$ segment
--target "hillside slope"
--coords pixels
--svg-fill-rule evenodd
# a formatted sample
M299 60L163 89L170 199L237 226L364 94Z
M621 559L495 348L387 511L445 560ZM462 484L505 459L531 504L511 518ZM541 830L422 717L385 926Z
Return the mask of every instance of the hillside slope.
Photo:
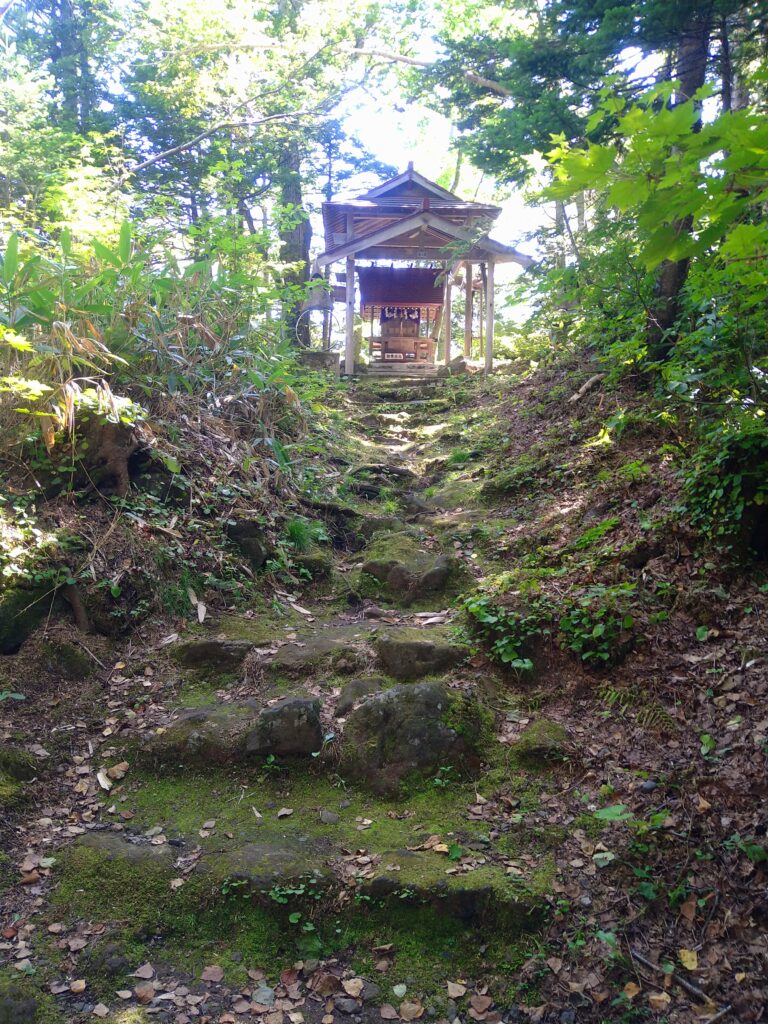
M336 437L318 440L314 486L304 486L288 559L277 557L270 532L246 531L236 514L229 537L243 559L265 553L253 575L261 592L230 604L214 600L201 621L154 615L133 635L81 637L65 619L44 624L2 664L4 686L28 699L3 701L2 793L8 854L0 872L4 906L0 1008L13 1020L220 1021L262 1019L268 1024L400 1019L574 1021L709 1020L727 1006L736 1020L760 1020L766 1002L765 791L768 585L754 551L756 523L726 551L708 546L690 527L676 456L685 442L645 394L609 388L584 366L564 363L529 375L422 382L363 381L334 393Z

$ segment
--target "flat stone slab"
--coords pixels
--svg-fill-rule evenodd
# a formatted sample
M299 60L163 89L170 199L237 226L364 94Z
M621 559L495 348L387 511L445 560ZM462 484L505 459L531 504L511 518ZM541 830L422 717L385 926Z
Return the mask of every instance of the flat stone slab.
M175 646L172 651L172 655L177 664L184 668L195 670L237 671L242 665L247 655L254 648L254 643L246 640L216 639L190 640Z
M273 676L299 677L311 674L314 670L330 664L342 657L350 669L365 660L370 631L355 625L339 625L298 636L295 642L290 642L280 646L276 652L254 656L252 667L257 671L263 671Z
M379 661L387 673L397 679L406 681L419 679L425 676L443 672L460 664L468 656L468 648L450 641L444 631L410 628L394 629L380 637L377 643L377 650Z
M250 843L238 849L201 863L200 870L204 871L213 869L217 875L246 882L250 889L257 891L271 888L274 884L286 884L302 880L306 883L313 879L320 885L326 886L330 875L325 862L330 849L320 841L290 837L283 837L272 841Z
M178 850L172 848L166 844L152 845L150 841L141 837L136 841L132 841L129 837L111 832L99 832L93 831L78 837L75 847L93 850L103 853L110 860L125 860L137 865L151 864L170 868L178 854Z
M155 761L172 764L223 765L243 762L272 754L276 756L308 756L321 749L323 736L320 718L320 702L315 697L290 696L268 705L253 701L181 710L168 727L149 738L148 752Z

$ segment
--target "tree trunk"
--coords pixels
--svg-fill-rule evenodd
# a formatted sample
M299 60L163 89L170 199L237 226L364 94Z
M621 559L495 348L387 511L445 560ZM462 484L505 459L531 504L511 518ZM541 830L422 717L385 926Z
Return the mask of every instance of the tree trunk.
M309 280L309 252L312 232L310 222L304 210L301 183L301 154L297 141L291 140L287 145L280 170L280 192L282 205L295 211L294 215L301 214L301 218L295 226L281 230L280 236L283 243L282 252L284 262L296 265L284 276L285 284L297 291ZM301 319L302 298L298 295L284 304L283 315L291 337L295 337L299 347L306 348L310 345L310 326L307 318Z
M721 99L723 112L730 112L732 108L733 78L733 68L727 19L723 17L720 22L720 60L721 82Z
M646 325L647 351L652 361L662 361L668 358L674 346L674 329L679 314L681 293L687 278L690 260L686 258L676 261L664 260L659 269L654 289L654 296ZM709 51L711 24L709 14L704 14L701 19L693 23L680 39L677 52L677 76L680 81L680 88L675 97L675 105L686 102L704 85ZM694 221L691 215L673 223L677 235L689 235ZM701 123L700 118L694 125L694 131L698 131Z

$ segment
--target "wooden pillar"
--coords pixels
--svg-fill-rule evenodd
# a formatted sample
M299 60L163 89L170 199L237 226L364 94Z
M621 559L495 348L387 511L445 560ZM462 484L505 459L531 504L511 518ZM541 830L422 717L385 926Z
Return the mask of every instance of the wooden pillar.
M446 273L444 291L444 361L446 366L450 363L451 357L451 334L452 292L452 283L450 273L450 268L446 268Z
M486 313L487 317L485 345L485 371L486 376L491 370L493 362L494 332L494 261L489 259L487 267L487 282L486 289L487 293L486 302Z
M472 264L470 261L465 261L465 311L464 334L464 355L467 359L471 358L472 352L473 316Z
M480 272L480 284L478 318L478 355L482 358L484 351L485 325L485 298L487 294L487 267L484 262L479 264Z
M346 262L346 310L345 325L346 329L345 344L345 371L347 375L352 375L355 369L354 365L355 353L354 319L355 307L355 262L354 257L347 257Z

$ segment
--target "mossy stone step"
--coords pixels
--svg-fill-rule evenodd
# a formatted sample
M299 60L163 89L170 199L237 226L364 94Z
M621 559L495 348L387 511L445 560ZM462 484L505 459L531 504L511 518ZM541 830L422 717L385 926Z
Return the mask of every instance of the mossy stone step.
M402 530L393 534L376 533L366 551L367 557L361 568L361 572L371 576L382 584L390 596L406 607L422 597L443 592L448 584L455 561L451 556L425 549L420 538L411 531Z
M411 681L427 676L441 673L455 667L465 660L469 653L469 648L452 638L447 628L435 627L429 628L397 627L389 630L377 640L378 659L386 672L397 680Z
M485 926L492 923L516 934L535 929L544 923L547 905L542 901L539 889L544 879L535 879L532 886L517 883L507 872L503 864L487 862L466 873L449 873L453 865L444 855L404 849L385 852L375 870L373 878L363 883L362 892L373 899L396 898L431 907L436 912L458 918L469 926Z
M477 504L480 487L479 483L467 478L456 478L445 483L439 488L430 494L429 500L438 510L451 511Z
M175 645L171 653L174 660L180 667L203 672L209 670L225 673L239 670L247 656L254 647L254 642L246 640L211 638L207 639L193 639Z
M255 655L249 666L255 674L262 673L273 678L284 676L290 678L303 677L321 668L332 667L342 660L345 670L351 670L365 663L369 655L368 645L371 638L371 630L353 624L319 627L316 632L298 634L297 638L282 645L273 653Z
M436 682L427 682L397 686L374 694L352 711L346 721L342 749L342 773L381 794L397 795L403 787L422 781L425 776L447 765L476 772L482 760L481 751L490 729L490 720L478 703Z
M246 898L282 919L310 908L316 923L326 916L337 921L342 913L336 896L349 890L351 884L367 906L398 907L415 918L426 914L453 917L470 927L498 926L510 936L532 931L544 923L546 872L524 884L508 876L504 862L482 862L472 870L450 874L451 862L441 853L397 848L350 855L328 841L311 836L271 836L229 850L204 852L177 892L169 884L178 873L176 857L186 858L195 847L194 837L171 848L168 844L153 846L148 840L109 832L91 832L57 854L61 884L55 898L60 911L82 914L86 908L112 904L119 915L135 893L140 899L149 889L158 906L141 908L143 917L169 918L175 913L201 915L230 898L240 903ZM355 913L355 903L344 903L347 910ZM357 865L357 858L370 866Z
M289 757L308 756L322 747L322 729L320 719L320 701L314 698L293 695L280 700L273 704L261 705L256 701L250 701L181 710L167 727L155 733L149 740L147 750L154 762L169 764L225 765L262 758L269 755Z

